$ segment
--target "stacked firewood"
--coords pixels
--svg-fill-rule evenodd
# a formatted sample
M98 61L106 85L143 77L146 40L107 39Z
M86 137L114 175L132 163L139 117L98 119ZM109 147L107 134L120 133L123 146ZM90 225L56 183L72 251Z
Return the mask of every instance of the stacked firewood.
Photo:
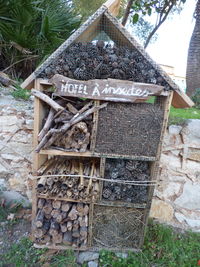
M50 106L49 112L46 118L42 128L38 136L38 141L39 143L35 150L36 152L40 152L41 149L49 148L49 147L58 149L66 151L85 152L89 147L91 139L91 135L93 120L92 114L96 111L103 108L107 105L106 103L99 106L98 107L94 105L94 101L80 100L75 101L71 99L62 98L54 99L54 100L46 94L36 90L32 90L32 94Z
M80 247L83 248L87 246L88 238L88 229L89 211L89 207L87 204L79 203L73 203L64 201L54 200L46 200L39 197L37 205L37 213L36 217L33 222L33 235L35 239L36 243L49 245L54 244L70 246L76 248Z
M105 178L113 180L113 182L108 181L104 182L102 195L104 200L108 200L113 201L118 200L127 202L138 203L142 203L147 201L148 187L138 183L143 182L147 184L150 179L150 174L148 162L142 161L125 160L119 159L107 159L106 163L105 174ZM118 180L134 181L137 185L118 183L114 181Z
M120 47L101 41L96 42L80 43L74 43L57 57L40 75L41 78L52 78L56 74L60 74L73 79L80 80L102 79L113 78L113 79L128 80L136 82L156 84L164 86L165 91L171 89L164 79L158 72L136 48Z
M40 196L60 198L64 197L68 199L77 200L89 201L96 202L99 198L100 190L99 185L99 181L95 180L95 177L100 177L99 165L97 161L93 160L78 160L73 159L69 160L63 159L57 159L53 158L45 163L38 171L39 176L40 175L44 174L38 179L36 188L37 192ZM88 178L92 176L94 178Z

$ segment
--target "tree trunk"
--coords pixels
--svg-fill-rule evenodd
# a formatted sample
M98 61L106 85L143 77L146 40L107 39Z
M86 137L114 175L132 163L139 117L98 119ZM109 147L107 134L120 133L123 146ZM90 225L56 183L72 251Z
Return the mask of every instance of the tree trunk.
M122 20L122 25L125 26L127 22L130 12L131 8L132 5L134 0L129 0L126 8L124 16Z
M195 25L190 41L188 53L187 64L186 76L187 94L190 96L194 93L196 89L200 88L200 0L198 0L197 5L196 3L195 16L196 20Z

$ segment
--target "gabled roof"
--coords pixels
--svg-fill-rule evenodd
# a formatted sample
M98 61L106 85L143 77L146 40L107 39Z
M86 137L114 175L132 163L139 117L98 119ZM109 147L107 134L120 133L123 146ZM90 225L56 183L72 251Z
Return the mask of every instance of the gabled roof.
M151 58L144 49L133 37L119 22L113 15L117 15L119 8L120 4L120 0L108 0L105 4L100 7L84 24L76 31L43 63L20 85L24 88L30 89L34 87L34 80L56 59L60 56L62 52L66 50L69 46L75 42L88 42L92 41L99 32L103 30L117 45L120 39L120 44L130 48L135 48L146 60L152 67L165 81L171 90L175 91L174 92L172 103L174 107L184 108L193 106L194 103L191 100L179 87L159 65L154 61Z

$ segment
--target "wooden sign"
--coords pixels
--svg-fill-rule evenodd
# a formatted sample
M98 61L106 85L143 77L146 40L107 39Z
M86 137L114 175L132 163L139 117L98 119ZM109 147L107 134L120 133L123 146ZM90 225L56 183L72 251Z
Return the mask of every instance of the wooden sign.
M55 93L62 96L67 96L84 98L100 100L119 102L139 102L147 100L149 96L156 95L161 95L163 91L163 87L161 86L150 84L137 83L130 81L121 80L113 79L99 79L84 81L76 80L57 74L51 79L52 84L55 85L56 89Z

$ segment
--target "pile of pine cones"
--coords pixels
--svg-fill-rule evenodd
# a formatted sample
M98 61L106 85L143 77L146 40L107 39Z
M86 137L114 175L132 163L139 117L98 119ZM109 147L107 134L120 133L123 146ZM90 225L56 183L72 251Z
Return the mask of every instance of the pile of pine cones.
M148 187L140 185L131 185L115 183L114 181L117 180L141 181L149 181L150 177L149 166L147 162L143 161L124 160L120 159L110 159L106 161L105 178L114 180L112 182L104 182L103 187L103 199L113 201L118 200L126 202L138 203L147 202Z
M135 49L130 49L126 47L118 47L115 45L107 44L103 41L98 41L96 42L80 43L75 43L68 48L45 69L40 75L41 78L51 78L55 74L60 74L70 78L79 80L102 79L112 78L115 79L127 80L144 83L148 83L161 85L165 87L165 91L170 89L168 84L144 57Z

